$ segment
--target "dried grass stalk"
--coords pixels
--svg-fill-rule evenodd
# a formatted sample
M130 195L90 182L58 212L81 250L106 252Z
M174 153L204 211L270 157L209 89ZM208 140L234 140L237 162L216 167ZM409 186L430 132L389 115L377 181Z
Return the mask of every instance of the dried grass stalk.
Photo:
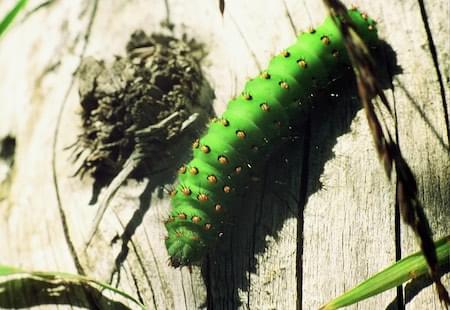
M346 7L338 0L323 0L334 21L341 30L346 48L356 76L359 95L363 104L379 158L384 166L386 174L390 179L393 166L397 176L396 185L397 193L396 197L404 222L412 228L418 238L420 246L428 265L431 278L435 284L440 301L447 308L450 303L450 296L441 281L438 272L438 261L430 227L421 205L417 197L417 184L411 169L402 155L401 150L388 129L383 130L381 123L375 111L375 106L372 101L374 97L379 97L382 103L393 117L389 104L376 77L374 62L367 47L357 33L348 15Z

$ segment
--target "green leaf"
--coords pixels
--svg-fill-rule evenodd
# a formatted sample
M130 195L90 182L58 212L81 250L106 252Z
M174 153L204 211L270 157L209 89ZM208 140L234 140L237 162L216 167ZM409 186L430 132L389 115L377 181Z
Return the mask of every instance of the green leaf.
M0 265L0 276L6 276L21 272L21 270L17 268L9 266Z
M54 272L32 271L26 271L15 267L4 265L0 265L0 276L20 276L24 277L23 281L26 281L26 278L38 278L49 282L57 280L62 281L68 283L83 283L91 286L96 285L102 288L113 292L124 297L138 305L140 308L145 309L145 306L136 299L127 293L120 290L107 284L91 278L84 276L80 275L61 272Z
M345 293L329 302L320 308L322 310L332 310L347 306L383 292L389 289L394 288L411 279L416 278L427 273L428 267L426 260L420 251L419 251L399 261L382 271L376 274ZM450 259L450 235L435 242L436 251L439 265L442 265L448 263Z
M25 6L28 1L29 0L18 0L15 5L0 22L0 38L12 22L16 16Z

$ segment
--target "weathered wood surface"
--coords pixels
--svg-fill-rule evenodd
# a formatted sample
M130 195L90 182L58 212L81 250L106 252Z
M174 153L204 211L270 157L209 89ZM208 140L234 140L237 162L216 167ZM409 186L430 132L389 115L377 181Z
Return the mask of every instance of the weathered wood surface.
M163 240L164 232L162 221L168 209L168 200L148 191L155 186L152 182L129 182L120 189L102 223L93 244L84 252L84 244L96 207L88 205L92 192L92 180L71 177L75 168L64 148L74 142L79 130L77 82L73 74L84 56L108 59L124 52L125 44L133 30L159 31L161 21L168 19L176 25L175 32L179 35L184 32L206 43L209 53L203 67L216 93L215 107L218 114L224 110L227 99L238 92L247 78L254 75L267 64L269 57L294 41L296 31L321 23L326 14L321 1L311 0L227 0L224 18L219 14L218 1L190 0L142 1L53 1L20 20L0 42L0 138L11 135L16 137L17 144L11 178L1 186L10 190L6 198L0 201L0 262L32 269L84 272L96 278L108 281L144 301L149 309L194 309L207 307L217 309L314 309L394 261L397 255L404 256L418 249L413 236L398 220L394 205L395 188L386 179L376 157L363 111L355 102L324 102L324 107L310 113L305 124L305 134L277 154L267 167L266 179L252 185L248 195L242 198L241 215L228 229L214 253L209 256L202 268L175 270L168 266ZM403 71L394 77L393 85L386 92L396 111L398 136L401 146L417 177L421 198L437 238L449 234L450 174L448 109L450 69L449 42L449 9L445 1L360 1L356 3L378 21L380 36L390 44ZM412 290L406 292L407 309L439 309L439 304L431 286L427 286L409 301ZM350 308L369 309L395 308L397 292L393 290ZM79 298L78 305L94 309L93 301L78 291L74 296L69 292L57 300L62 305ZM24 286L22 307L41 303ZM0 2L0 12L11 6L12 0ZM30 1L29 11L45 1ZM448 274L444 282L450 286Z

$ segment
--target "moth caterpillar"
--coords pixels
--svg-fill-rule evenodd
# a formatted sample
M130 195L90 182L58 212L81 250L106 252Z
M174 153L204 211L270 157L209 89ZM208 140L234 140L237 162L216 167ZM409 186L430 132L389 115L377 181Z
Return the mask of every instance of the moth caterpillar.
M172 206L169 217L165 224L168 232L166 245L172 266L190 265L201 260L208 250L217 240L222 231L224 218L235 209L236 193L241 185L249 181L249 171L265 155L270 153L281 144L281 137L289 135L289 126L297 121L303 104L308 101L311 94L325 88L334 80L341 77L350 64L343 42L342 35L329 16L322 25L299 35L296 42L271 59L267 69L255 78L248 81L241 95L229 101L228 106L221 118L212 121L206 133L193 143L193 160L179 168L178 185L172 193ZM349 10L349 15L359 34L368 46L374 46L378 40L374 21L356 9Z

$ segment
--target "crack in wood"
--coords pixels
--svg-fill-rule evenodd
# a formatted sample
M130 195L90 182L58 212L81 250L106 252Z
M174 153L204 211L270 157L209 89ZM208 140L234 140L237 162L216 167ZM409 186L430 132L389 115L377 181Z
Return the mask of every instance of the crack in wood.
M52 145L52 157L51 162L53 182L60 216L66 242L75 264L78 273L85 276L85 271L81 263L73 243L71 240L67 219L63 206L60 193L58 179L56 169L56 153L58 140L58 136L61 124L62 117L66 104L75 81L75 77L72 77L71 81L66 91L59 110L54 131ZM86 29L86 33L84 37L85 41L79 58L79 62L75 72L77 71L85 54L89 41L90 35L98 7L98 0L94 0L92 3L92 10Z
M450 125L449 114L447 106L447 102L445 92L445 88L443 80L442 74L439 67L439 63L436 46L434 42L432 31L431 31L425 6L424 1L420 0L417 2L419 3L420 11L428 43L429 48L436 73L439 85L440 95L442 100L442 104L447 132L447 142L450 146Z

